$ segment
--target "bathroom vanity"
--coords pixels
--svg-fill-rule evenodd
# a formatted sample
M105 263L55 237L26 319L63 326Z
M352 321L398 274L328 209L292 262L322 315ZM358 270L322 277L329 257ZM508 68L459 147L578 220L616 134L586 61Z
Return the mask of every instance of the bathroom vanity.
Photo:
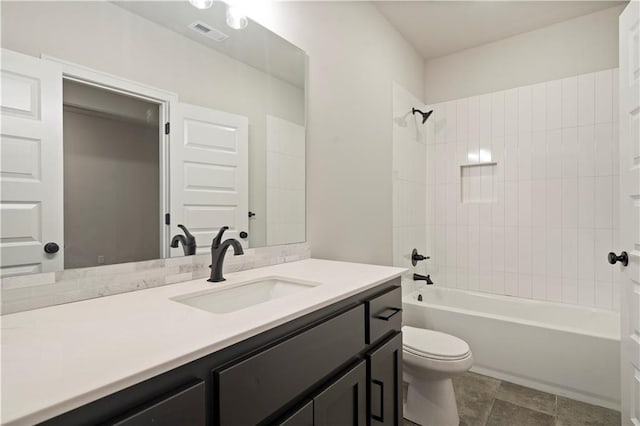
M201 280L3 316L3 421L9 424L31 424L37 422L53 425L88 424L138 425L142 424L237 425L264 424L309 425L398 425L402 420L401 355L401 269L312 259L229 274L225 283L212 285ZM259 293L263 281L273 296L270 300L259 299L226 313L215 313L215 304L194 305L189 299L207 297L211 300L246 288ZM289 282L308 286L297 292L274 286ZM81 314L83 321L73 321Z

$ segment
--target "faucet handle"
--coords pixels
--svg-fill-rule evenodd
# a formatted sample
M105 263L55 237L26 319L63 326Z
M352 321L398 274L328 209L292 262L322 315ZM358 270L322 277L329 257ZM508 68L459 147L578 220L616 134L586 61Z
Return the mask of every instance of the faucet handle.
M225 226L221 227L217 234L214 238L212 242L212 248L215 249L219 247L222 241L222 237L225 231L229 229L229 227L228 226Z

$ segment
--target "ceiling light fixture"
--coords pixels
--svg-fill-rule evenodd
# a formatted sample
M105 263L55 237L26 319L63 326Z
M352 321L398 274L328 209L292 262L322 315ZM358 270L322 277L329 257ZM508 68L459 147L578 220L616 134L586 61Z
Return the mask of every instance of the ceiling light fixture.
M228 4L226 14L226 22L228 26L234 29L238 30L246 28L248 24L248 19L242 10L238 5L234 5Z
M189 0L189 3L195 7L199 9L206 9L210 8L213 4L213 0Z

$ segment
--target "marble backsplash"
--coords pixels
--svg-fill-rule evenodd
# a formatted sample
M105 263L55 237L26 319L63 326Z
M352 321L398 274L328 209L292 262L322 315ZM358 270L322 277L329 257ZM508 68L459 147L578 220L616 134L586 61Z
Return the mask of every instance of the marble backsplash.
M209 265L212 259L208 253L194 256L180 257L76 269L4 278L0 279L1 299L1 315L88 299L165 285L206 277L210 274ZM225 259L224 272L228 273L306 259L310 257L310 247L308 243L295 244L251 249L246 249L243 256L234 256L230 252Z

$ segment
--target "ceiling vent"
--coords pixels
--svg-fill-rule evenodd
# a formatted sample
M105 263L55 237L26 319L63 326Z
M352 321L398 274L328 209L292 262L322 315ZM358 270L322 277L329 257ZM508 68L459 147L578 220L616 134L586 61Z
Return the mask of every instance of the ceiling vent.
M196 32L209 38L215 41L220 42L225 40L230 37L221 31L214 28L205 23L200 21L197 21L187 26Z

